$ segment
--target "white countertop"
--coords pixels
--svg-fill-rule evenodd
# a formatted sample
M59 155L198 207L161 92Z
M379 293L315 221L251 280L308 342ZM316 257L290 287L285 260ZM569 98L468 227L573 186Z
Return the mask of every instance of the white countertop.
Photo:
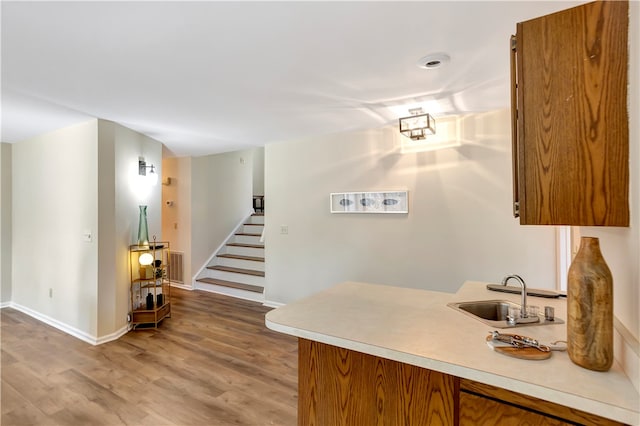
M266 325L270 329L291 335L406 363L492 385L634 425L640 424L640 396L617 362L606 372L596 372L579 367L571 362L566 352L554 352L550 359L540 361L520 360L491 351L484 340L492 329L480 321L446 306L450 302L498 299L510 300L519 303L520 295L487 291L486 283L467 281L456 294L352 282L343 283L312 296L271 311L266 316ZM519 327L501 331L532 337L545 344L566 339L566 324ZM528 305L554 306L556 316L566 321L566 299L528 297Z

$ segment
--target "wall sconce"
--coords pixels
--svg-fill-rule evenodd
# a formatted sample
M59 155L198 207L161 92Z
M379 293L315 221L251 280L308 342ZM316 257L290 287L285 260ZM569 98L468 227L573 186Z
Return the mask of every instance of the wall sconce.
M410 117L404 117L399 119L399 129L402 134L413 140L420 140L425 139L426 135L434 135L436 131L435 128L435 120L429 113L423 113L422 108L409 109Z
M138 170L139 176L143 176L147 177L152 185L156 185L158 180L158 176L153 165L149 165L145 162L144 157L139 157L139 166ZM147 169L150 169L148 176L147 175Z

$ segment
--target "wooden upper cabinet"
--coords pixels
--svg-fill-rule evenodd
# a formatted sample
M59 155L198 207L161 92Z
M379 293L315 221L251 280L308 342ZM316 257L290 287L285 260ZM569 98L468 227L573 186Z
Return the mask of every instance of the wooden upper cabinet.
M604 226L629 226L629 139L627 106L628 28L628 1L597 1L517 24L517 34L511 40L513 145L514 167L514 214L522 224Z

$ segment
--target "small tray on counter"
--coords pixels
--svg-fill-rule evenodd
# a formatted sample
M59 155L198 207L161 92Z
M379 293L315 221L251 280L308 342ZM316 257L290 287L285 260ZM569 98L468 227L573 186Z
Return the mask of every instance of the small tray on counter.
M527 295L530 296L552 298L566 297L566 294L551 290L537 289L531 289L527 288ZM486 289L493 291L516 294L521 294L522 292L521 287L509 286L498 284L487 284Z
M516 347L493 339L491 335L486 337L487 345L496 352L508 356L528 360L544 360L550 358L553 352L549 351L545 352L533 347Z

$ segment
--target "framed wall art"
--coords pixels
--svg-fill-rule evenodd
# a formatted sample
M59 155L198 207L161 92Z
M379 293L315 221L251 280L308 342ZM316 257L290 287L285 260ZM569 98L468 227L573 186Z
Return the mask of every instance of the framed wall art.
M383 192L354 192L330 193L330 213L408 213L408 191L385 191Z

